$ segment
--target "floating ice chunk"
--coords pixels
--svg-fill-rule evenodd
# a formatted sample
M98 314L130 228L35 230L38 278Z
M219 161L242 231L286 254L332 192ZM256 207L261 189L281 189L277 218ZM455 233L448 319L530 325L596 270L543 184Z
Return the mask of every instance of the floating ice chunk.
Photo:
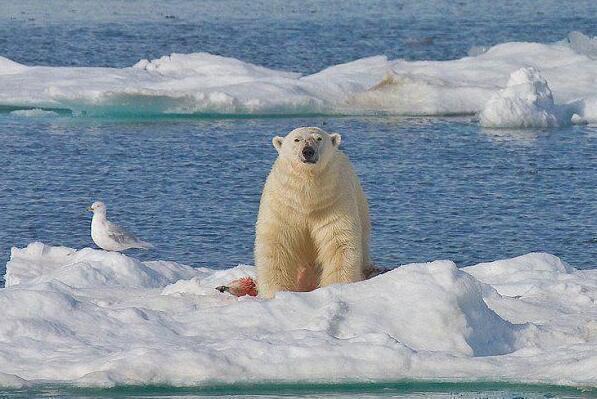
M574 124L597 123L597 95L593 96L586 96L585 98L577 100L569 104L570 109L573 110L574 114L571 119L572 123Z
M549 254L534 254L458 269L452 261L441 261L407 265L360 283L330 286L307 293L281 292L272 300L249 297L238 298L217 292L214 287L245 276L255 277L254 266L238 266L229 270L195 269L172 262L145 262L117 253L88 249L77 250L34 243L23 249L13 249L7 267L7 287L0 290L0 306L4 313L0 329L0 386L20 386L40 382L93 386L109 386L127 384L166 384L182 386L212 383L384 381L404 379L489 380L594 385L597 350L596 270L577 271Z
M331 67L307 76L292 72L275 70L234 59L205 53L173 54L153 60L142 60L129 68L114 68L28 67L0 57L0 106L53 109L70 109L73 113L90 115L195 114L275 115L336 114L366 115L373 114L445 115L478 113L495 93L506 86L510 73L522 67L536 67L549 83L556 103L572 103L571 108L581 120L592 121L597 112L581 104L594 104L588 99L595 96L597 60L590 58L594 39L571 33L570 40L552 44L510 42L496 45L483 51L473 49L468 57L446 61L421 61L389 60L384 56L374 56Z
M597 59L597 37L590 38L589 36L585 35L581 32L573 31L568 34L568 39L570 47L580 54L583 54L593 59Z
M486 127L503 128L531 128L554 127L570 125L572 114L570 107L555 105L551 90L546 80L542 77L537 69L530 67L519 69L510 75L506 88L493 95L485 105L479 116L481 125Z
M10 115L21 117L43 118L46 117L55 117L59 115L58 113L53 111L45 110L38 108L21 110L10 111Z

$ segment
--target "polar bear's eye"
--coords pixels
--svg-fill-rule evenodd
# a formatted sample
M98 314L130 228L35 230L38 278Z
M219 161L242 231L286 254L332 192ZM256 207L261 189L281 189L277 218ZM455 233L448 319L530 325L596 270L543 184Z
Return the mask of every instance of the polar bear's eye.
M317 139L317 141L322 141L322 137L320 136L318 136Z
M298 142L301 140L299 138L294 138L296 139L293 141Z

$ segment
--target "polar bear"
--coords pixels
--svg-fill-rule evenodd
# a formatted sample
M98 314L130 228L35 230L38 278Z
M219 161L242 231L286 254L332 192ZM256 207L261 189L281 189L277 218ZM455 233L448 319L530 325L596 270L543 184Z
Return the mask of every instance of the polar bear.
M364 272L369 265L369 253L368 244L370 225L367 200L358 179L347 156L338 149L342 137L337 133L328 133L316 127L301 127L292 131L285 137L274 137L272 141L278 155L263 189L256 226L255 257L258 291L260 296L271 298L279 291L306 291L336 283L346 283L362 280Z

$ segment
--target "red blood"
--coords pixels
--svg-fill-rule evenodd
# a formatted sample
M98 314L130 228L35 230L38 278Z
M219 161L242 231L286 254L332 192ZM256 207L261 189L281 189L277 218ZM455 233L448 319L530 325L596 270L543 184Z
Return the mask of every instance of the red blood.
M227 292L238 297L247 295L250 296L257 296L258 294L255 280L250 277L244 277L231 282L226 286L215 287L219 292ZM316 289L318 284L316 277L308 272L308 268L302 267L297 270L297 286L296 291L311 291ZM371 265L364 270L364 278L367 279L371 278L388 271L388 269L381 269Z
M227 287L227 291L233 295L239 297L247 295L252 296L257 296L257 290L255 282L251 277L242 278L232 281Z

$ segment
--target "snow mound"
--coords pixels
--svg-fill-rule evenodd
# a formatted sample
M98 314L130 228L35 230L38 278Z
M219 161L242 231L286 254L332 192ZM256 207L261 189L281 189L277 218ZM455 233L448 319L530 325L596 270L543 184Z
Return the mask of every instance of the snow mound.
M407 379L488 380L585 385L597 384L597 326L596 320L597 271L577 271L550 254L534 254L458 269L451 260L407 265L360 283L330 286L307 293L280 292L273 300L250 297L237 298L213 289L238 277L255 276L254 267L242 265L226 270L196 269L172 262L143 262L125 255L86 248L79 250L34 243L23 249L13 248L6 272L6 288L0 290L0 306L5 310L0 328L0 386L21 386L39 383L67 383L85 386L111 386L121 384L165 384L181 386L216 383L379 381Z
M214 55L207 53L181 54L174 53L169 56L164 56L158 59L151 60L143 59L133 66L134 68L151 72L156 72L164 76L176 76L187 77L191 75L213 79L212 84L219 85L221 80L226 80L230 84L242 83L259 79L271 79L280 78L295 79L300 77L301 75L297 73L277 71L251 64L232 58Z
M582 121L597 122L597 93L595 39L573 31L566 40L550 44L515 42L499 44L490 48L471 49L470 56L448 61L423 61L389 60L384 56L374 56L327 68L317 73L306 76L293 72L274 70L235 59L206 53L174 54L153 60L144 59L129 68L65 67L25 66L0 57L0 106L29 108L68 109L77 115L152 115L156 114L239 115L308 115L312 114L345 115L395 114L400 115L434 115L475 114L483 110L486 103L502 89L507 93L517 91L512 87L506 88L510 74L521 68L535 68L541 72L553 93L552 100L571 108ZM549 106L544 117L518 115L516 125L531 123L541 126L570 123L568 118L560 118L556 106ZM531 89L539 89L538 85L542 80L529 75ZM539 110L543 102L547 97L539 97ZM526 93L513 93L524 99Z
M101 287L142 288L156 288L197 274L194 268L170 262L158 261L144 263L120 253L103 251L87 248L78 251L63 247L49 247L37 241L24 249L12 248L11 253L11 269L7 269L5 277L6 287L17 285L34 285L45 282L58 281L74 288L97 288ZM44 263L38 263L41 256L45 261Z
M499 128L528 128L557 127L571 124L572 114L568 108L554 104L553 96L546 80L542 77L537 69L532 68L521 68L510 75L506 88L493 95L486 104L480 115L481 126Z

